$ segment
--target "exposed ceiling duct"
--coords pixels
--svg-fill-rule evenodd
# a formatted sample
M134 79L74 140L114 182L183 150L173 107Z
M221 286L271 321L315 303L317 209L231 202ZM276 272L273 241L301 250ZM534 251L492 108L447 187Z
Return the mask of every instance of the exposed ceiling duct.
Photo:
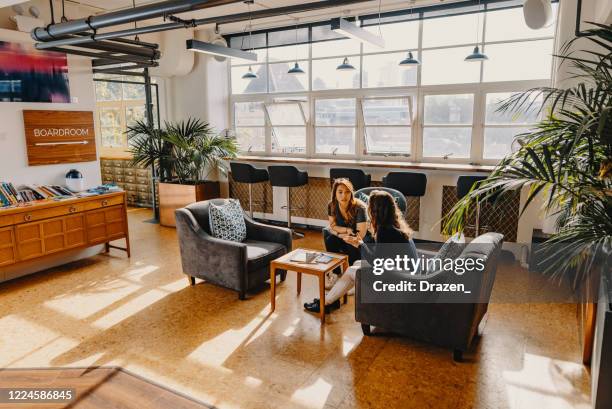
M38 28L32 32L32 37L37 40L46 42L36 44L37 49L45 49L51 47L84 44L94 41L100 41L157 32L172 30L186 27L186 24L181 22L173 22L149 26L103 33L96 33L78 38L49 39L48 37L40 37L39 34L47 31L55 35L57 30L53 30L53 26L47 28ZM309 11L366 2L372 0L325 0L322 1L268 9L254 11L250 13L252 19L256 19L272 17L289 14ZM191 20L188 22L191 27L209 24L226 24L249 20L249 13L244 12L225 16L221 16ZM36 30L44 30L40 32Z
M91 16L81 19L64 22L50 25L46 27L38 27L32 31L32 38L38 41L50 41L68 35L86 32L93 32L92 35L99 29L123 24L135 22L187 12L202 9L239 2L242 0L171 0L103 14Z

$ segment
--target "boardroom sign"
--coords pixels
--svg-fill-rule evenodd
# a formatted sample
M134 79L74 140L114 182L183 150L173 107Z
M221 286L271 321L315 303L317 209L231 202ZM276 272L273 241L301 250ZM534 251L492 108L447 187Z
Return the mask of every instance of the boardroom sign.
M67 111L45 110L23 110L24 126L29 166L93 161L97 160L95 137L94 117L92 111Z

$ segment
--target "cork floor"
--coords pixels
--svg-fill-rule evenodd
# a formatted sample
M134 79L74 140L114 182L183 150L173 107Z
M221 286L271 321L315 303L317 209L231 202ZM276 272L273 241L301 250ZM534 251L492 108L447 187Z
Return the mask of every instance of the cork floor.
M182 274L175 230L143 222L152 216L147 209L130 210L129 216L133 258L129 259L117 250L0 285L0 367L21 368L49 367L120 366L146 378L220 408L462 408L557 409L590 407L589 374L581 363L575 304L491 303L485 332L465 363L454 363L450 351L403 338L383 335L363 337L360 326L354 321L353 298L349 296L349 304L331 314L322 328L317 317L303 311L301 304L317 295L316 281L304 275L301 298L296 295L294 274L277 287L276 313L269 315L269 292L265 289L240 302L237 293L200 282L191 288ZM522 268L507 262L499 267L493 295L519 291ZM320 233L311 232L295 246L321 247Z

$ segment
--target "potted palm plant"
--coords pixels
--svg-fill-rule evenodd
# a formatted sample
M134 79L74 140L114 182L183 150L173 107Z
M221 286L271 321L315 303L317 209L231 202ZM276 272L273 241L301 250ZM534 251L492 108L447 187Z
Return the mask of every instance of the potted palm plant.
M164 226L175 226L174 210L194 202L219 197L220 193L219 182L209 180L210 173L217 171L226 173L223 163L224 159L236 157L237 145L236 140L217 134L209 124L198 119L191 118L186 121L165 124L163 129L154 129L138 122L127 130L130 143L130 151L133 156L133 163L145 166L155 166L159 168L160 181L159 186L160 224Z
M557 279L570 279L573 286L592 293L583 298L583 323L593 322L595 305L592 301L598 296L597 287L600 281L599 273L609 271L612 240L612 26L595 24L596 28L589 31L585 41L591 42L593 50L585 50L575 53L568 51L572 41L565 45L560 56L563 64L571 64L575 85L568 88L536 88L512 96L500 105L499 110L518 113L535 109L532 101L539 95L543 98L546 113L535 129L517 136L520 147L501 161L487 179L475 186L472 191L456 204L443 220L446 235L462 230L477 201L497 197L497 193L526 188L528 192L521 215L537 196L544 199L543 206L547 214L556 217L556 232L538 249L547 260L544 272ZM588 361L592 342L588 335L594 328L584 328L583 360Z

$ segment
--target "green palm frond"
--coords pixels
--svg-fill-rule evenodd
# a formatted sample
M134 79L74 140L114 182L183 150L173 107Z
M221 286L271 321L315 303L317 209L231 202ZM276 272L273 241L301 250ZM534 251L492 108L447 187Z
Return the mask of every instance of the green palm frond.
M599 253L609 254L612 247L612 76L610 72L612 65L612 27L604 25L596 25L587 40L598 45L599 50L576 53L569 51L573 41L563 46L561 59L575 70L574 78L581 80L578 84L566 89L547 87L535 88L512 96L499 105L498 111L514 113L537 113L543 116L535 128L517 136L521 146L517 151L506 156L497 166L487 179L479 183L453 207L443 220L444 232L449 235L463 230L470 213L478 201L493 197L496 193L525 189L526 196L520 211L521 216L536 198L542 198L544 212L557 216L557 231L544 247L550 254L547 272L554 276L560 276L574 266L580 274L585 275ZM541 107L535 102L538 98L544 102Z

